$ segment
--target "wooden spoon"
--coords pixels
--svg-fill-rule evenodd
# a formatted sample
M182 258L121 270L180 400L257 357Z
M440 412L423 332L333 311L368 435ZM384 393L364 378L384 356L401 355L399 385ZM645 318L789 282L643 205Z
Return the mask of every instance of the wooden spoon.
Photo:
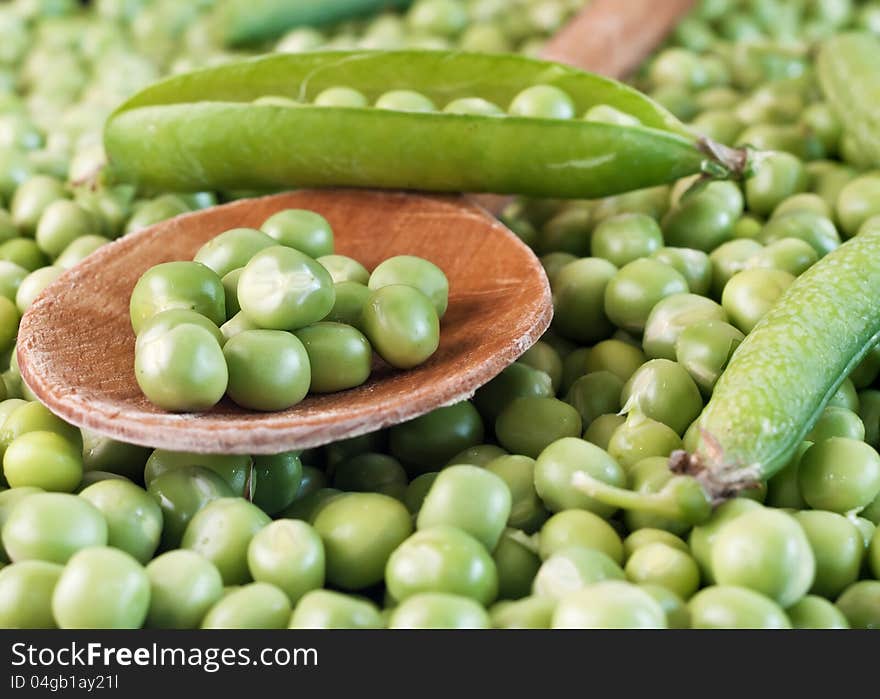
M23 316L18 337L18 359L22 378L38 399L66 421L116 439L146 446L199 453L272 453L315 446L379 429L464 399L527 350L546 331L553 313L548 282L539 261L521 241L481 208L458 197L347 190L299 191L256 199L242 200L171 219L106 245L50 285ZM443 269L450 281L449 308L442 321L440 348L423 366L400 372L379 361L367 384L345 392L310 396L289 410L273 413L254 413L225 400L207 413L180 415L165 412L149 403L140 391L133 372L135 338L129 321L129 296L139 276L151 266L173 260L191 259L200 246L221 232L234 227L257 227L270 215L285 208L304 208L322 213L334 228L337 252L356 258L371 269L392 255L411 254L427 258Z
M486 212L500 210L509 198L488 196L467 198L341 190L303 191L232 203L169 220L103 247L47 288L22 318L17 343L17 356L23 380L40 401L71 423L126 442L167 449L205 453L273 453L316 446L395 424L468 397L523 353L547 330L552 314L549 286L541 265L528 248ZM128 300L136 280L153 264L192 257L202 244L224 230L240 226L258 227L272 212L291 207L312 209L326 216L336 232L337 250L372 267L393 254L414 254L433 260L450 279L450 304L442 323L440 349L426 364L402 373L380 363L365 386L336 394L312 396L288 411L266 414L244 411L226 400L206 414L179 415L162 412L144 398L133 376L134 338L129 321ZM595 0L547 45L543 56L614 77L625 77L658 44L695 0Z

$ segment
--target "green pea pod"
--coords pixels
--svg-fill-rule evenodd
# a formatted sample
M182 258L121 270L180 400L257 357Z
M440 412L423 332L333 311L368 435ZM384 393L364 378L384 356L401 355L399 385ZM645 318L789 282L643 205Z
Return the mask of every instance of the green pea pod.
M335 23L359 16L375 14L387 9L402 9L411 4L411 0L221 0L217 5L212 19L217 36L228 46L248 45L275 38L290 29L300 26L317 26Z
M346 51L270 55L175 76L146 88L119 107L105 125L104 140L112 178L159 190L256 189L315 186L344 186L501 193L580 198L599 197L669 182L700 171L739 175L747 164L744 155L700 138L659 105L633 89L615 81L558 64L519 56L437 51ZM586 121L394 111L372 108L331 107L310 105L316 95L330 86L353 86L371 100L392 89L417 89L441 106L457 98L477 96L506 107L523 88L548 83L568 92L580 114L601 103L636 117L642 126L623 126ZM295 98L301 105L253 103L257 98L273 95Z
M880 338L880 219L867 223L858 235L818 262L801 275L741 343L715 386L711 399L698 419L698 432L692 453L675 452L669 464L674 472L695 476L716 503L775 474L788 462L840 385Z
M818 74L823 92L847 130L857 142L861 150L874 165L880 165L880 112L877 107L880 102L880 39L866 33L848 33L835 36L823 42L818 58Z

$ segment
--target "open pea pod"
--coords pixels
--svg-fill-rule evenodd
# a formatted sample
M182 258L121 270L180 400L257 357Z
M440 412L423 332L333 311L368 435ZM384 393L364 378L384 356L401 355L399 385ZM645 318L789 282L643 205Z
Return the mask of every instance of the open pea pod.
M668 112L637 91L618 82L558 64L517 56L425 51L349 51L270 55L176 76L146 88L119 107L106 123L104 137L111 177L150 188L170 191L335 186L503 193L561 197L598 197L664 183L710 168L725 174L746 167L744 155L699 138ZM505 107L522 89L539 84L555 85L568 93L581 114L601 103L636 117L642 126L624 126L575 120L392 111L374 108L328 107L309 104L318 93L331 86L348 86L363 92L371 102L390 89L416 89L441 106L460 97L480 97ZM299 106L253 103L257 98L278 94L298 100Z
M880 165L880 82L880 39L868 33L849 33L835 36L824 42L818 55L818 73L823 92L845 127L858 144L861 150L876 165Z
M212 18L213 27L220 39L228 46L247 45L274 38L295 27L323 25L342 21L358 16L375 14L383 10L406 8L412 0L222 0L217 5Z

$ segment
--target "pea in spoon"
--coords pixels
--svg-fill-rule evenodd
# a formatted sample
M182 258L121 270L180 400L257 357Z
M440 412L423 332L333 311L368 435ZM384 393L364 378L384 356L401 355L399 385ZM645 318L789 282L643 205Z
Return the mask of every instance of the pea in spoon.
M529 248L482 208L459 197L347 190L303 190L254 199L242 200L171 219L102 247L45 289L21 319L16 352L22 378L37 398L58 415L73 424L122 441L152 447L191 452L264 454L312 447L386 427L466 398L529 348L548 327L552 314L549 285L542 267ZM204 414L172 414L153 406L142 394L134 376L134 338L128 311L130 294L139 276L154 264L192 258L200 246L224 230L236 227L257 227L273 213L287 208L306 208L326 216L334 230L337 252L356 258L371 269L388 257L408 253L429 259L445 271L450 283L449 307L441 323L440 348L424 365L402 372L377 361L369 381L361 387L334 394L312 395L287 411L268 413L249 412L225 400Z

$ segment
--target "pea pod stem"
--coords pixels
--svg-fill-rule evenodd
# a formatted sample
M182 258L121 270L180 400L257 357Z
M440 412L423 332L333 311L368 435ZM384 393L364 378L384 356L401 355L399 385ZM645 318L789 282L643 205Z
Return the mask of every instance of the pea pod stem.
M563 65L519 56L440 51L339 51L265 56L169 78L142 91L120 107L106 123L104 138L113 179L139 184L143 189L182 191L342 186L583 198L599 197L669 182L707 169L718 175L735 177L743 173L746 156L701 139L662 107L627 85ZM622 126L587 121L390 111L372 108L315 107L310 101L325 88L343 85L360 90L371 102L390 89L418 89L440 106L460 97L480 97L505 107L523 88L546 83L566 91L580 114L601 103L636 117L642 126ZM301 101L296 107L252 103L265 95L285 95Z
M779 471L790 459L844 379L880 339L880 221L875 219L863 226L858 235L824 257L799 277L737 348L697 422L697 437L692 453L677 452L670 458L670 470L695 477L715 503L769 478Z
M704 521L710 514L709 503L698 494L694 499L693 480L685 477L674 477L663 486L659 491L651 493L642 493L611 485L600 480L583 471L578 471L572 477L571 483L574 488L604 504L630 511L636 511L672 519L681 520L694 524Z

